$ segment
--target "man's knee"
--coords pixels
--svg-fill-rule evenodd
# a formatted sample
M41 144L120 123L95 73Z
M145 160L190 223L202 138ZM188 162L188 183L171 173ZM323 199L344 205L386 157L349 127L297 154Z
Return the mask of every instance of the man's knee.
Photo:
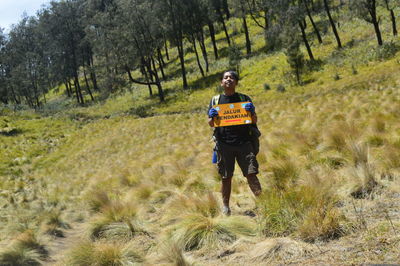
M225 183L231 183L232 180L232 176L228 177L222 176L222 182Z

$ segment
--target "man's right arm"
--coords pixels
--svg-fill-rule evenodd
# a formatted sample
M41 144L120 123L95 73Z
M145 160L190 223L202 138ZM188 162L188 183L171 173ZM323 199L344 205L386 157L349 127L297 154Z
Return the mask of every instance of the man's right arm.
M219 114L218 113L212 106L212 100L211 100L209 105L208 112L208 123L210 127L214 127L214 121L213 117L215 117Z
M208 123L210 127L214 127L214 119L213 118L209 118Z

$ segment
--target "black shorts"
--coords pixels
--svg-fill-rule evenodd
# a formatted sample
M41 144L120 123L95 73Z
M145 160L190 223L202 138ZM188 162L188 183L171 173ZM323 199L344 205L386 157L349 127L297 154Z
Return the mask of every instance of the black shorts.
M224 178L230 178L233 176L235 164L235 160L237 161L241 169L244 176L246 176L249 174L258 174L258 164L251 141L244 144L238 146L234 146L218 142L217 146L218 162L218 171L220 175Z

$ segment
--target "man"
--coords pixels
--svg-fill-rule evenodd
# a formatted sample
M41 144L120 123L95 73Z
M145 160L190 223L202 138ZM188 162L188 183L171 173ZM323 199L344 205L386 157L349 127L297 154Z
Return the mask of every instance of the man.
M245 106L246 110L251 112L252 121L253 125L239 125L215 128L214 135L216 139L216 146L218 161L218 171L222 178L222 187L223 213L230 216L231 212L229 205L232 177L234 172L235 160L238 162L243 174L247 179L249 186L253 193L257 196L261 194L261 185L256 175L258 174L258 163L256 159L256 153L251 141L251 127L254 127L257 122L257 118L254 106L250 98L246 95L240 94L235 91L239 79L238 74L234 71L226 71L223 75L221 85L224 89L224 93L217 97L219 102L215 102L215 96L210 103L208 113L210 127L214 127L214 117L218 117L218 111L212 105L249 101Z

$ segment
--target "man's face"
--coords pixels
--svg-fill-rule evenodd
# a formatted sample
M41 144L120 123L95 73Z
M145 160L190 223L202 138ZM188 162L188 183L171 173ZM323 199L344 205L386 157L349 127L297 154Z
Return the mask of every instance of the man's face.
M225 89L235 89L235 88L237 84L237 80L228 72L225 72L227 73L224 73L223 78L221 82L221 86Z

